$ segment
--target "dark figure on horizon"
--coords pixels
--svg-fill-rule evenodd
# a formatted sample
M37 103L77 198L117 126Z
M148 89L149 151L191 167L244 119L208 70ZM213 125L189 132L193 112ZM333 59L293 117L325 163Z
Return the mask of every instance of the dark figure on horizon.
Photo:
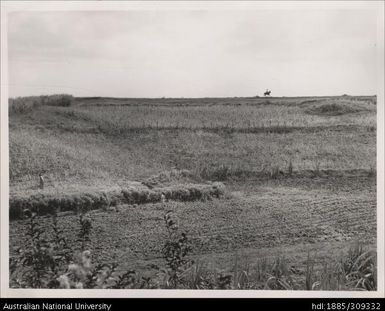
M271 92L272 91L267 89L264 93L264 96L270 96Z

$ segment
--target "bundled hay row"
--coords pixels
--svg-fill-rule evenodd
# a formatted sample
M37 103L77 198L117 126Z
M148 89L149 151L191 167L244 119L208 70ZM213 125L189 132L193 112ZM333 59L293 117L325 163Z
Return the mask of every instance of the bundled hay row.
M196 177L191 171L187 170L180 170L174 169L170 171L166 171L156 175L150 176L152 177L145 179L142 183L150 188L155 187L157 187L171 183L176 182L194 179Z
M327 178L350 177L354 177L358 178L365 177L376 177L376 169L372 167L369 169L364 168L336 170L320 168L319 164L309 169L298 168L293 166L293 162L289 161L286 165L273 164L264 166L259 170L248 169L235 165L221 164L214 166L199 164L194 171L195 172L190 175L198 177L202 180L218 181L218 182L230 180L258 180L275 179L298 178Z
M127 188L120 191L84 193L74 194L64 194L60 195L54 194L38 194L27 197L11 197L9 203L9 215L10 219L22 219L25 209L36 212L39 215L44 215L56 212L70 211L79 212L85 212L90 210L107 208L110 206L115 206L121 204L139 204L160 202L163 194L166 200L186 201L207 200L214 197L219 198L224 194L224 185L220 183L213 183L211 184L193 184L179 185L162 188L146 189Z

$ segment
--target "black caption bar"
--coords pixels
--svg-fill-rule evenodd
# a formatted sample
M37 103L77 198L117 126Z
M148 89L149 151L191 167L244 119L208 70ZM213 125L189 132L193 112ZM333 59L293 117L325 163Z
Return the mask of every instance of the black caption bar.
M279 298L244 299L238 298L190 298L186 299L180 298L175 299L169 298L131 298L125 299L121 298L113 299L88 299L80 298L76 299L64 298L30 299L9 298L5 299L1 299L1 310L65 310L73 311L86 310L115 311L132 309L137 306L144 307L153 307L157 309L161 307L171 308L188 306L190 308L201 308L201 307L218 309L222 303L225 308L255 308L250 310L257 310L257 308L274 308L274 310L290 310L292 307L295 310L313 310L328 311L341 310L358 311L356 310L373 311L384 310L384 299L339 299Z

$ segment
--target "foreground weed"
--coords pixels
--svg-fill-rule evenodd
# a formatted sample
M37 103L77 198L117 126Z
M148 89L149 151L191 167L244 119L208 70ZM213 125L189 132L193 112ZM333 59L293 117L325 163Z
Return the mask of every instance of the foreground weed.
M164 219L168 235L168 239L166 241L162 250L163 257L166 262L166 283L167 287L173 288L177 288L180 282L182 282L182 276L186 269L190 267L193 263L193 261L189 260L188 256L192 249L191 244L185 232L179 232L179 228L176 222L172 218L170 212L167 212L164 217Z

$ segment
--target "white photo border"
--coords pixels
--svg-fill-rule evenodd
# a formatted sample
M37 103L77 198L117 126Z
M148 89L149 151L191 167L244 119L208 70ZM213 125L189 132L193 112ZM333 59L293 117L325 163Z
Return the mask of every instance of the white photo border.
M1 277L0 297L15 298L109 298L171 297L228 298L232 297L242 298L385 298L384 268L384 118L384 1L234 1L1 1L1 93L0 118L1 122L0 135L1 156L0 211L1 227L0 231L1 237L0 245L1 259L0 273ZM377 14L377 155L377 223L378 289L372 292L350 291L282 291L260 290L128 290L118 289L114 290L88 289L9 289L9 273L8 268L9 252L9 179L8 128L8 83L7 26L7 15L12 12L19 11L77 11L81 10L94 11L151 10L262 10L266 9L275 10L306 10L310 9L331 10L338 9L361 10L375 10Z

